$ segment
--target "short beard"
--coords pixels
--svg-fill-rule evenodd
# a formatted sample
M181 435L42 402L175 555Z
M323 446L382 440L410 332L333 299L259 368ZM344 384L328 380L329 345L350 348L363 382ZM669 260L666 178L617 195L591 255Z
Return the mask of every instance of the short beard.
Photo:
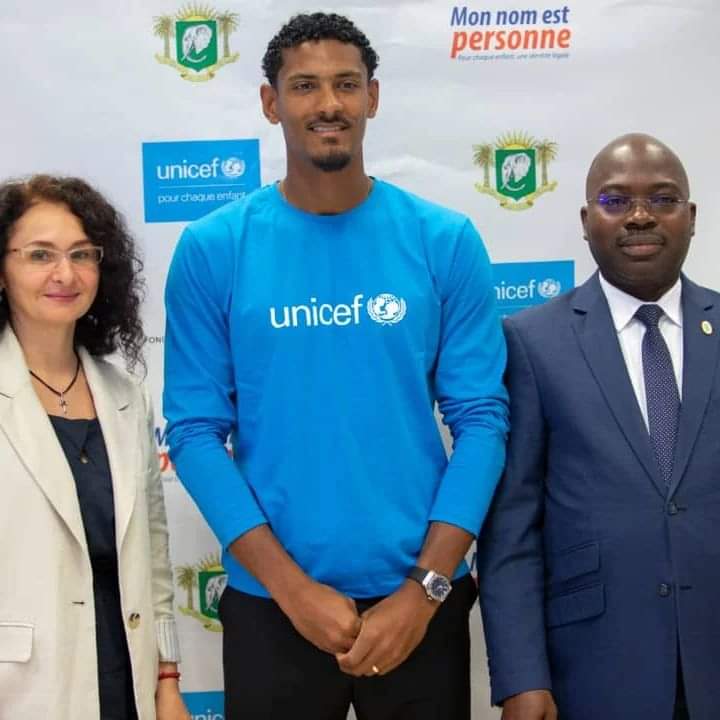
M351 160L351 155L346 152L332 152L326 155L310 158L314 166L324 172L337 172L346 168L349 164Z

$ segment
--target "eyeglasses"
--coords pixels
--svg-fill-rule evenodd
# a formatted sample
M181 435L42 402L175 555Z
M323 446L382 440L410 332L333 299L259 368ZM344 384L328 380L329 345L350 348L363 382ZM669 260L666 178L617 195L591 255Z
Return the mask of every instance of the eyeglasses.
M67 258L73 267L89 268L98 266L103 259L104 249L100 246L85 246L63 251L53 248L34 245L28 245L21 248L14 248L7 251L17 253L23 263L30 267L40 269L49 269L58 265L63 258Z
M597 205L609 215L624 215L630 213L636 205L641 203L651 214L669 215L690 201L670 194L659 194L648 196L632 196L620 194L602 193L595 198L586 201Z

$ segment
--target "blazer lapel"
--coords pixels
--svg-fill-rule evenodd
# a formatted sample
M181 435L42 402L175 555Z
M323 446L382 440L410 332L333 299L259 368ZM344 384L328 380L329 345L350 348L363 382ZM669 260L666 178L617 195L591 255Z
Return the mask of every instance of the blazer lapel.
M584 356L620 428L657 491L664 497L666 492L653 451L648 433L627 370L609 308L596 273L585 284L578 288L572 301L574 313L574 328Z
M81 547L87 553L86 538L75 484L72 472L47 414L34 390L21 348L11 328L7 326L0 336L0 427L32 477Z
M98 419L101 427L108 457L113 484L116 542L119 552L134 507L138 480L137 451L137 403L133 403L128 381L117 368L106 362L97 360L81 347L80 352L84 372L92 394Z
M674 493L683 476L696 441L711 393L718 361L718 353L720 349L720 309L715 303L711 293L683 277L682 296L683 320L683 355L682 400L675 457L669 491L669 497ZM710 335L703 331L703 322L709 322Z

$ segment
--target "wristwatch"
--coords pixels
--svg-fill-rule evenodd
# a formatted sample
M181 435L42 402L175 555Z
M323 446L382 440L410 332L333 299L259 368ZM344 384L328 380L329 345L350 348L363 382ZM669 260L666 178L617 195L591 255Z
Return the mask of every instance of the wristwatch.
M408 578L417 581L424 589L428 599L442 603L447 597L452 589L452 587L449 579L440 573L415 566L409 571Z

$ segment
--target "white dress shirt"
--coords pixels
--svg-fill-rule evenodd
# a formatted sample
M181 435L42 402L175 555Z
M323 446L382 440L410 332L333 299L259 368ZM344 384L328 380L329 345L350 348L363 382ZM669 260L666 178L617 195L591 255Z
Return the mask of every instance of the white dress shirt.
M647 303L624 292L611 284L599 273L600 285L606 297L625 363L646 426L648 425L646 396L642 360L642 342L646 329L645 325L633 315L642 304L658 304L664 312L659 321L659 329L668 347L672 362L679 393L682 399L683 334L682 330L681 279L655 303Z

